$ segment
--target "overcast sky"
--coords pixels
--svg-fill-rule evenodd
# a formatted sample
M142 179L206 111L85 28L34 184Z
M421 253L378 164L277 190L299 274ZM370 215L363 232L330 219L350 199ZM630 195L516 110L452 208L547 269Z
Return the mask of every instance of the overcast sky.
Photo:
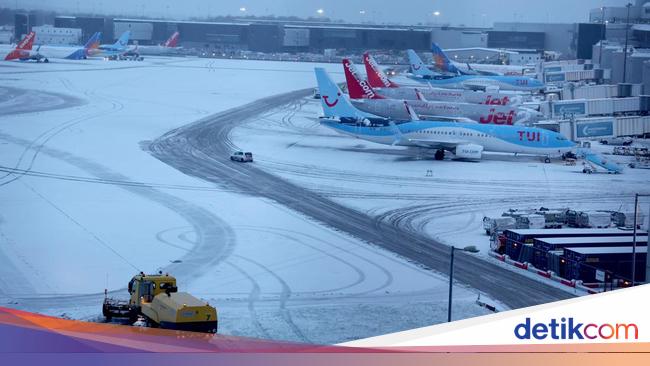
M546 22L577 22L588 21L589 9L604 6L623 6L629 0L430 0L410 0L406 1L392 0L324 0L318 1L304 0L101 0L0 0L1 7L49 10L56 10L60 12L106 13L130 16L146 16L160 18L183 19L208 15L234 15L243 14L256 15L297 16L301 17L318 16L317 9L323 9L323 15L331 18L354 22L372 21L382 23L391 23L412 24L434 22L441 24L448 23L453 25L488 26L497 21ZM437 17L433 12L440 12Z

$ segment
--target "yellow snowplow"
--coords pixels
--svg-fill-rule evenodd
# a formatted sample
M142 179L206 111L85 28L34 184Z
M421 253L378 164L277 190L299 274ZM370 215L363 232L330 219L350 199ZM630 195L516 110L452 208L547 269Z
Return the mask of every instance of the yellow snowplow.
M130 297L128 301L121 300L105 297L103 305L103 314L109 322L113 318L129 318L132 324L140 316L144 317L149 326L171 329L211 333L216 333L218 322L216 309L208 304L185 292L178 292L175 278L167 274L146 275L142 272L132 278L128 285Z

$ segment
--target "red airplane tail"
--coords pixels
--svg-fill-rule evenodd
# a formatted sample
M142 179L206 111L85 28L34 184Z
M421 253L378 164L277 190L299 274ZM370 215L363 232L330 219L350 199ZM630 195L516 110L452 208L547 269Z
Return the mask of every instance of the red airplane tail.
M371 87L376 88L398 88L399 85L391 81L381 69L377 63L371 55L366 51L363 56L368 81Z
M6 55L5 60L11 60L18 59L26 57L26 53L28 55L30 50L32 50L33 45L35 38L35 32L32 31L27 34L17 45L15 49Z
M18 44L17 43L16 50L31 50L35 39L35 32L31 31L33 32L29 32Z
M175 31L170 37L163 45L164 47L173 48L177 47L178 40L179 36L179 32Z
M385 99L376 93L366 80L363 80L359 75L354 65L349 59L345 58L342 61L350 98L355 99Z

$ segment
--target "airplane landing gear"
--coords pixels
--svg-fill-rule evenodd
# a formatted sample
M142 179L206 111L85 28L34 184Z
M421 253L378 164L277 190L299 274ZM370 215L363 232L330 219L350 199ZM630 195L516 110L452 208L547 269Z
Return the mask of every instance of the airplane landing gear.
M445 152L444 150L440 149L436 151L434 156L435 160L444 160Z

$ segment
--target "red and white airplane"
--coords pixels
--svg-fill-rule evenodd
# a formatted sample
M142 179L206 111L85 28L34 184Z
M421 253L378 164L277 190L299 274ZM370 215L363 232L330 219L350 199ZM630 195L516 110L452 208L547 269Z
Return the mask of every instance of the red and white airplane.
M137 45L131 52L137 53L143 55L165 55L176 54L183 48L178 46L179 33L180 32L176 31L164 42L158 45L146 46Z

